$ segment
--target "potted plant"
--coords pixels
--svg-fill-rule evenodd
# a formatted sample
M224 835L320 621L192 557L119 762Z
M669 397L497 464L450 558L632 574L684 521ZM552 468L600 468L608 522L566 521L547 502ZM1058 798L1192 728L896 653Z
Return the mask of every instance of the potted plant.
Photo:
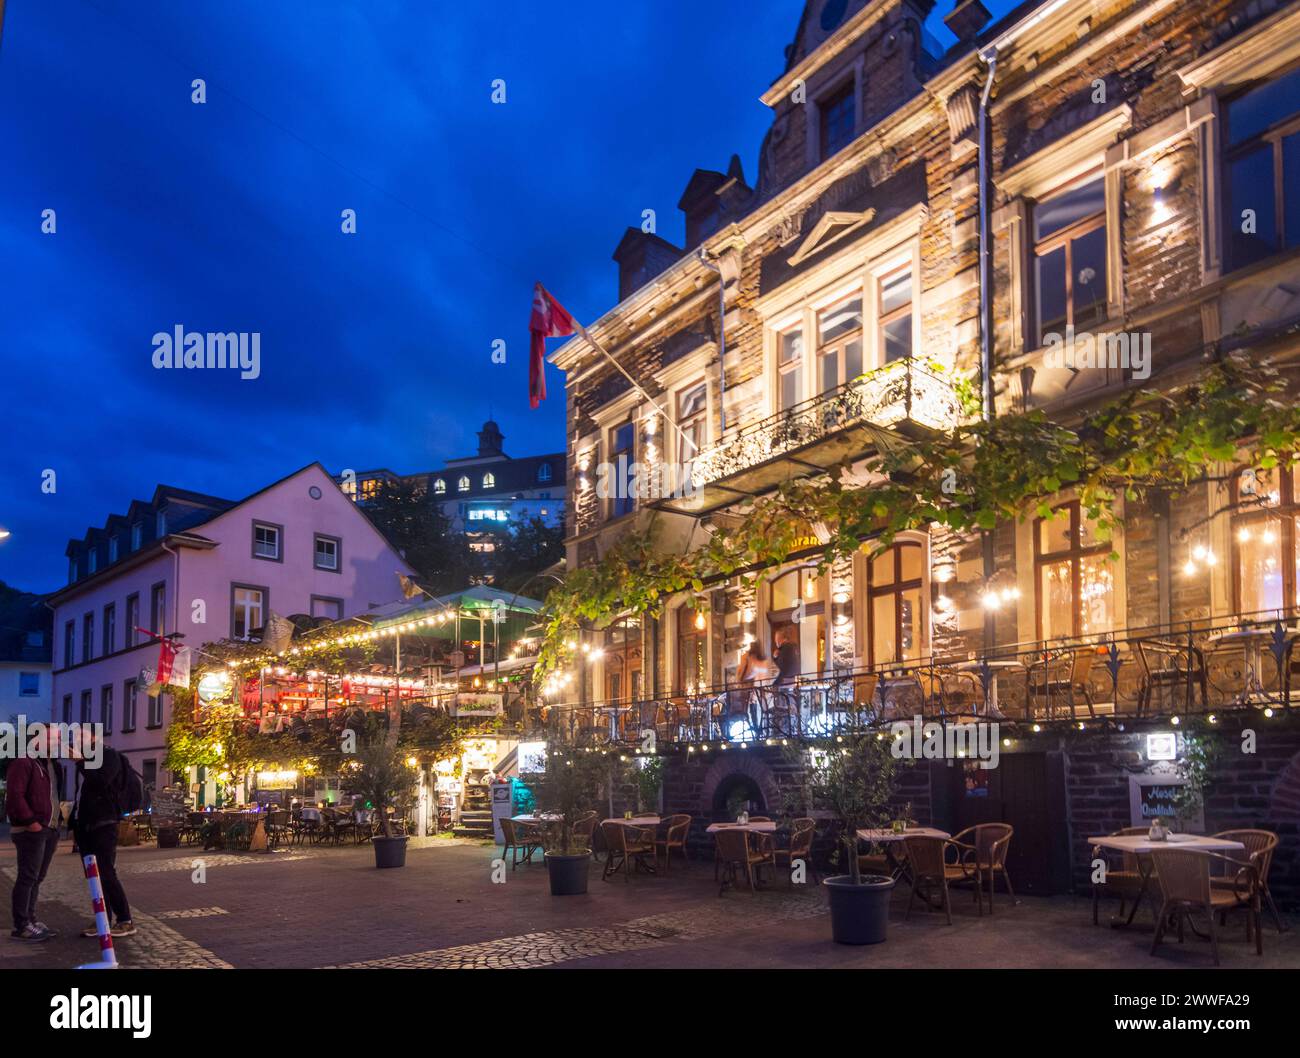
M847 858L848 873L828 877L823 881L828 893L834 942L849 944L867 944L885 941L890 901L895 880L884 875L862 875L859 868L857 830L889 826L892 821L888 805L894 790L893 762L888 742L868 733L844 736L823 750L813 749L807 775L812 802L830 811L838 824L839 856Z
M602 788L612 775L609 757L589 748L554 742L547 746L544 772L528 778L527 784L534 796L540 821L539 826L552 895L561 896L586 894L591 852L589 836L575 832L575 823L599 803Z
M372 838L377 868L402 867L405 862L407 837L394 835L388 812L390 808L404 809L410 802L418 782L418 771L408 764L390 729L387 737L372 738L359 744L348 779L348 786L375 811L381 831Z
M660 797L664 773L664 758L657 756L637 758L638 766L635 773L639 811L646 814L658 814Z

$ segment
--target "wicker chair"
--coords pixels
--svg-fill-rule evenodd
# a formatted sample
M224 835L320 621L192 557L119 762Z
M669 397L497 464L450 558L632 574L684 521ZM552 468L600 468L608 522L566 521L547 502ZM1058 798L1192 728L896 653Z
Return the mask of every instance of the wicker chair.
M1279 934L1286 930L1270 891L1268 881L1273 855L1279 843L1279 837L1271 831L1255 829L1226 830L1213 836L1217 838L1239 841L1245 846L1245 853L1228 852L1224 857L1240 866L1249 865L1254 866L1262 902L1267 904ZM1230 875L1210 878L1212 888L1236 889L1235 871Z
M730 827L716 831L717 859L722 868L719 896L731 885L737 885L739 872L743 870L752 895L756 890L756 877L761 883L761 867L774 864L770 852L753 840L756 835L752 831L738 827Z
M967 877L966 871L959 865L947 863L945 859L946 838L918 837L904 837L904 841L913 881L905 919L910 916L912 906L919 892L924 890L923 903L936 910L941 906L945 912L948 924L952 924L948 886L949 881L961 880ZM940 905L931 901L931 892L936 886L941 891L942 901Z
M815 885L819 881L812 856L812 844L816 825L813 819L804 817L795 819L792 824L789 846L785 848L777 848L773 850L773 861L777 867L786 867L790 872L793 881L794 864L799 861L803 862L811 873Z
M1064 697L1071 719L1076 716L1076 694L1082 696L1087 705L1090 717L1095 717L1095 705L1089 680L1092 667L1097 654L1094 646L1082 646L1077 648L1047 654L1029 666L1026 673L1027 715L1033 716L1038 698L1044 702L1046 716L1050 719L1055 717L1057 700Z
M290 825L291 816L289 810L277 810L268 813L266 824L268 840L272 846L277 846L292 838L292 833Z
M968 828L953 836L949 847L956 847L959 853L957 864L966 873L964 880L973 880L980 915L983 907L982 893L984 880L988 882L989 907L992 914L996 878L1001 877L1013 902L1018 904L1004 863L1014 829L1007 823L986 823Z
M650 873L655 873L656 868L653 862L647 862L646 857L655 857L654 833L652 829L630 826L609 819L601 823L601 831L608 849L608 853L601 879L605 881L620 870L624 873L625 881L629 881L634 870L644 868Z
M671 851L675 848L680 849L683 862L688 862L686 850L686 841L693 818L687 814L674 814L668 818L664 836L655 838L656 859L662 849L666 873L670 872Z
M1150 852L1163 898L1150 953L1154 955L1172 920L1176 919L1179 942L1183 940L1183 923L1194 911L1204 911L1207 915L1214 965L1220 964L1215 920L1216 914L1241 907L1247 907L1247 939L1251 936L1252 926L1257 943L1257 954L1262 954L1262 936L1259 926L1259 891L1255 869L1252 865L1242 866L1217 854L1175 849L1161 849ZM1240 868L1236 874L1237 888L1230 890L1211 887L1210 866L1216 860Z
M595 856L592 839L598 813L592 811L578 817L573 824L573 835L575 839L585 840L594 860Z
M1114 870L1107 868L1104 883L1092 882L1093 925L1098 925L1098 904L1103 891L1118 894L1121 900L1119 914L1123 917L1125 905L1129 900L1138 901L1142 892L1144 876L1149 878L1152 872L1151 861L1147 855L1124 852L1122 856L1120 869ZM1127 827L1114 831L1109 836L1147 836L1149 827ZM1093 846L1091 859L1095 860L1102 857L1103 851L1100 847Z
M516 869L519 862L529 864L534 853L543 847L540 836L536 831L507 817L500 820L504 840L503 859L508 852L511 856L512 870ZM524 853L520 859L520 852Z
M1144 715L1150 706L1156 691L1163 687L1175 691L1186 688L1189 683L1193 689L1199 689L1201 710L1207 709L1207 673L1204 655L1200 648L1191 647L1191 662L1189 667L1187 646L1156 640L1134 640L1134 646L1142 674L1137 703L1137 715Z

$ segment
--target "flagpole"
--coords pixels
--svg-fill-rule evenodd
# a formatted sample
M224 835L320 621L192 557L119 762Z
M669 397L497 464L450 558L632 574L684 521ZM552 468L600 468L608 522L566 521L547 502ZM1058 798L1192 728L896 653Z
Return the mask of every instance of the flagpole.
M686 443L698 454L698 447L693 439L689 438L668 413L624 368L606 349L595 340L577 319L573 317L573 322L576 333L611 363L647 401L653 405ZM543 291L552 301L556 301L543 286Z

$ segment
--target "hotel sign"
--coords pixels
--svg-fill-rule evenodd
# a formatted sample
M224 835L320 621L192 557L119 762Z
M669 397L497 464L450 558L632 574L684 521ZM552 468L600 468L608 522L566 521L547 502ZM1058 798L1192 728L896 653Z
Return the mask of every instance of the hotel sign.
M452 710L453 716L493 716L501 714L503 710L503 695L499 693L485 693L458 693L453 697Z

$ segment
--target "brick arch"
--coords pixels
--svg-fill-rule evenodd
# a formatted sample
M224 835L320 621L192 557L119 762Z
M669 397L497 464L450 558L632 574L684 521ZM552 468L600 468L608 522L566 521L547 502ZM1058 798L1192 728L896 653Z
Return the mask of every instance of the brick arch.
M1275 822L1300 823L1300 753L1296 753L1282 770L1273 787L1271 799L1272 815Z
M780 792L774 772L758 755L746 751L734 752L729 750L722 753L704 775L700 798L700 809L705 812L711 812L715 795L720 785L733 776L742 776L751 779L758 787L769 810L774 811L780 807Z

